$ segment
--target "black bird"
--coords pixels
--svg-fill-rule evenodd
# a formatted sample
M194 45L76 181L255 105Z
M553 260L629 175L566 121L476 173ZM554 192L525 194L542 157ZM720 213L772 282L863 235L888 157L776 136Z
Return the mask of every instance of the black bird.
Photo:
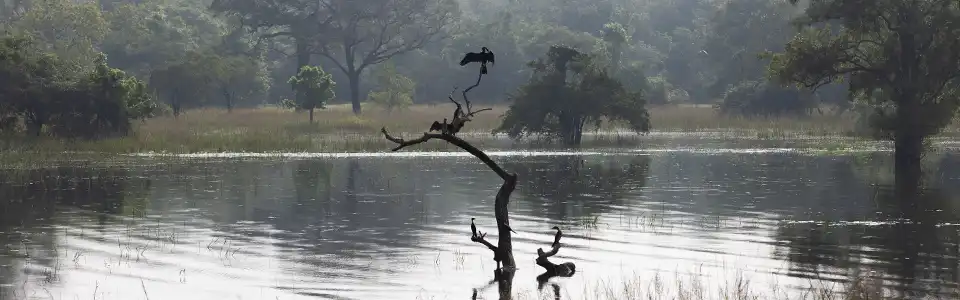
M475 224L474 223L475 218L471 218L471 228L473 237L477 237L477 229Z
M495 56L493 52L490 52L488 48L483 47L480 53L469 52L465 54L465 55L460 62L460 66L464 66L472 62L481 62L481 74L487 74L486 63L489 62L494 65L495 60Z
M458 133L463 127L463 122L447 123L447 119L444 119L443 123L437 122L439 121L434 121L429 130L430 131L440 131L441 133L454 134Z
M437 122L439 121L434 121L429 130L430 131L439 131L442 133L446 133L451 132L454 128L453 124L448 124L446 118L443 118L443 123Z
M562 233L559 227L557 226L555 226L551 229L556 229L557 231L555 235L555 239L553 243L553 247L557 247L559 245L559 241L562 235Z

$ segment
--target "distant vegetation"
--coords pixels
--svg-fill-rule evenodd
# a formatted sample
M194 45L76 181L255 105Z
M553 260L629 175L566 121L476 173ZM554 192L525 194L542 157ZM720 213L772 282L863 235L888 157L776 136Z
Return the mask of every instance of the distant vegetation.
M580 146L585 125L589 123L598 127L604 119L623 121L636 132L648 132L650 127L649 116L640 93L628 91L619 80L611 77L610 72L616 72L616 67L601 65L597 58L567 47L553 46L545 57L529 64L535 72L530 82L520 88L512 98L513 103L505 114L502 124L494 132L506 133L511 137L515 138L531 134L545 134L559 138L566 146Z
M909 0L913 5L876 3L864 13L855 1L827 0L792 1L784 0L673 1L665 0L373 0L369 1L231 0L197 1L180 0L104 1L31 0L6 2L0 8L0 24L4 30L2 98L0 102L0 126L7 146L36 137L50 139L182 138L153 132L157 125L184 121L176 127L198 124L195 116L179 118L194 109L222 108L231 111L261 107L289 107L309 115L330 105L349 104L355 118L332 112L304 119L320 132L340 132L323 126L345 120L371 128L387 125L379 111L401 116L421 105L444 103L452 87L465 87L476 80L477 67L456 64L464 53L488 46L499 58L471 100L480 105L514 108L484 129L516 137L546 133L569 145L578 144L585 128L597 128L596 122L616 121L611 126L635 131L689 129L676 123L713 123L721 117L726 129L765 123L764 129L796 130L796 122L812 125L798 130L890 138L914 157L925 137L938 133L955 119L959 47L953 47L959 8L956 3L943 0ZM546 80L560 74L548 62L553 49L563 48L583 55L590 66L565 75L563 82ZM659 118L657 112L680 111L677 106L704 105L715 112L696 111L685 119ZM243 124L215 131L248 134ZM897 30L924 33L907 40ZM209 128L194 128L195 135L206 136ZM429 124L424 116L406 119ZM276 125L274 130L286 130L297 126ZM139 120L161 116L138 127ZM291 135L303 140L295 131L271 136ZM896 24L881 24L879 20L896 20ZM218 113L210 118L232 118Z

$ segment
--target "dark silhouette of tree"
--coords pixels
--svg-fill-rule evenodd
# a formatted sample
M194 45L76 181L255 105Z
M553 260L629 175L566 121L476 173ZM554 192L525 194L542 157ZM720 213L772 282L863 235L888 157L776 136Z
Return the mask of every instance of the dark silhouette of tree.
M406 147L423 143L432 139L440 139L460 148L476 157L484 163L504 181L495 197L494 210L498 233L498 242L496 246L485 239L486 234L479 230L477 234L471 236L471 241L482 244L492 251L498 267L495 273L495 281L499 282L499 289L502 299L509 299L516 268L516 264L512 250L512 230L509 226L509 205L510 197L517 184L517 175L506 171L485 153L469 143L451 133L444 131L434 134L425 132L420 138L409 140L391 136L384 126L381 131L386 139L399 145L391 150L396 151ZM476 113L484 110L473 111L469 100L466 95L470 90L478 86L483 76L483 72L481 72L476 83L463 91L463 106L451 97L448 99L456 105L451 122L460 126L469 121Z
M960 50L960 41L956 37L960 32L960 3L950 0L861 1L845 0L811 0L800 23L804 28L786 47L785 52L773 56L770 68L779 81L815 89L823 85L843 79L850 81L850 95L873 106L876 118L872 126L887 135L895 144L895 164L898 180L920 179L921 161L924 138L938 132L951 121L960 102ZM915 182L899 182L900 187L920 186ZM917 194L906 189L897 189L908 194ZM839 28L825 25L838 22Z
M605 67L598 65L594 57L564 46L552 46L545 57L528 64L534 71L534 76L511 97L513 101L500 126L493 131L497 133L506 133L513 138L519 138L525 135L544 134L559 138L566 146L580 146L584 125L592 123L598 126L603 119L625 121L637 132L648 132L650 127L648 112L644 107L645 103L640 92L627 91L617 79L610 76ZM573 76L568 76L568 71L572 71Z

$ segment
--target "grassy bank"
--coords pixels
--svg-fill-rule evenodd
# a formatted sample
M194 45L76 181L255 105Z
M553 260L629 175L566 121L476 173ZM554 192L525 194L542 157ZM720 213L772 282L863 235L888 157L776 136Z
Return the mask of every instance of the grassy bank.
M0 141L0 148L9 155L40 155L65 151L107 153L158 152L186 153L201 152L260 152L287 151L291 152L378 151L390 146L378 132L383 125L395 133L407 136L416 135L428 128L432 121L450 117L451 105L416 105L407 110L390 113L371 107L360 117L354 116L347 105L339 105L316 111L314 124L309 123L307 114L274 108L238 109L231 112L220 109L203 109L187 111L178 118L161 117L148 120L137 126L135 133L127 137L97 141L69 141L46 138L6 138ZM750 139L788 139L800 136L821 137L846 135L854 130L854 119L849 116L815 116L807 118L748 118L724 116L708 106L667 106L650 108L654 132L679 132L707 134L721 132L727 135ZM500 117L507 107L499 106L490 111L479 114L468 126L465 133L482 146L502 145L508 143L489 134L500 122ZM596 142L614 144L628 142L639 138L618 124L605 123L601 128L587 128L615 134L585 136L585 143ZM448 145L437 142L424 145L423 150L449 149Z

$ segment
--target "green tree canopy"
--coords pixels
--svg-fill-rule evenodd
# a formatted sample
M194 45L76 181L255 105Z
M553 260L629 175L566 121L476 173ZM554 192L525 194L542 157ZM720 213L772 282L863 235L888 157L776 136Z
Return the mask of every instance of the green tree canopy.
M30 8L14 25L15 29L34 36L38 45L43 45L45 50L55 53L71 66L71 70L79 73L84 67L93 67L93 63L99 53L94 47L101 43L108 30L108 24L99 7L94 2L82 3L65 0L39 0L31 2Z
M547 134L560 138L565 145L576 146L580 144L584 125L589 122L599 125L603 119L626 121L637 132L649 132L649 119L644 100L638 92L627 91L619 81L609 75L605 68L596 63L595 57L565 46L553 46L545 57L529 64L535 75L527 84L519 88L512 98L513 102L505 115L502 123L494 132L503 132L514 138L532 134ZM568 79L568 70L572 75Z
M17 131L16 124L23 124L31 135L40 135L46 132L56 136L71 138L95 138L128 134L131 120L151 117L156 111L156 104L150 96L143 82L107 65L106 57L100 53L96 60L88 64L96 66L75 77L69 65L56 56L43 50L45 46L28 37L10 35L0 39L0 78L4 79L0 85L0 123L5 131Z
M300 69L297 75L290 78L288 82L296 92L301 94L299 98L301 102L296 103L298 108L308 110L311 124L313 121L313 112L315 108L324 108L326 103L335 97L334 89L336 84L333 80L330 74L326 73L323 69L317 66L306 66Z
M370 92L368 96L369 101L381 107L390 112L396 109L402 109L406 108L412 104L416 86L416 83L411 79L398 73L393 63L389 62L384 62L373 75L378 88Z

